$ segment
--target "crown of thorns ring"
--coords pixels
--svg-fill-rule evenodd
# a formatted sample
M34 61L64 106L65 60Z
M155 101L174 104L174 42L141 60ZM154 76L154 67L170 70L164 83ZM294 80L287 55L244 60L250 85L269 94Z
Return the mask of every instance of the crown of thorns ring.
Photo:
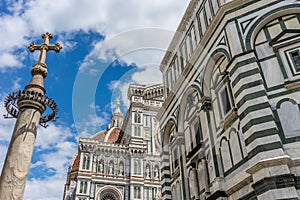
M31 91L17 91L19 92L14 92L8 95L5 99L4 104L7 111L7 114L3 116L6 118L17 118L19 113L19 110L17 105L17 101L22 100L28 100L35 101L39 103L40 103L46 107L50 108L52 110L52 114L42 115L39 122L41 126L45 127L46 128L47 127L46 123L50 121L56 121L58 117L56 117L57 111L58 111L57 106L54 100L45 96L40 93Z

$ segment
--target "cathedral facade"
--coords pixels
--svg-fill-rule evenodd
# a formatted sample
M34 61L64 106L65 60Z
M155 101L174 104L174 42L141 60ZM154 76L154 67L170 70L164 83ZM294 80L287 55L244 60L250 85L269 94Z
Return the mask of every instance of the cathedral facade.
M130 85L128 91L128 97L130 101L130 105L125 118L119 108L120 105L117 101L116 109L112 115L110 124L107 129L97 133L90 138L79 138L78 153L76 154L68 171L67 180L65 185L64 200L118 200L141 199L149 200L156 199L161 199L160 170L160 165L161 161L160 156L161 152L160 133L156 115L163 102L163 85L155 85L147 87L142 85Z
M161 173L162 199L172 199L176 200L199 199L213 200L217 199L242 200L300 199L300 193L300 23L300 0L191 0L174 37L162 61L160 68L163 75L165 101L157 116L161 126L162 150L162 164Z

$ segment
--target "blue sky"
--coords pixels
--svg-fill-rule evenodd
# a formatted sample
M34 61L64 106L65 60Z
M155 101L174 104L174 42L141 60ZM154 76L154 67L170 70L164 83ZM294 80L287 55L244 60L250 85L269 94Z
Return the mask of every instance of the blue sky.
M46 95L56 101L59 108L59 120L54 123L50 123L47 129L39 127L34 153L25 193L25 199L29 200L42 199L62 199L63 190L66 177L67 169L77 149L77 142L79 137L87 137L106 127L117 99L122 102L122 110L125 114L128 105L127 90L129 83L150 84L161 82L161 74L159 70L159 64L189 1L185 0L153 0L149 1L143 0L90 0L86 1L74 0L45 0L41 1L33 0L2 0L0 4L0 115L6 114L3 104L3 100L9 93L23 89L30 79L30 69L38 60L39 52L30 53L27 48L32 41L38 44L42 43L41 34L50 31L54 36L50 43L60 42L63 47L61 53L48 52L46 62L49 74L45 81ZM2 168L15 120L0 117L0 170Z

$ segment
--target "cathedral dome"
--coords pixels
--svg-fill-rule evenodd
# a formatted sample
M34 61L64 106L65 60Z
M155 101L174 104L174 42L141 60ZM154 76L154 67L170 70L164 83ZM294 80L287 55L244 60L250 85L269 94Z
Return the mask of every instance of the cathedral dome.
M117 143L120 139L120 137L122 137L121 133L121 129L118 127L113 127L108 130L101 131L97 133L93 136L92 135L92 139L96 140L100 142L102 142Z

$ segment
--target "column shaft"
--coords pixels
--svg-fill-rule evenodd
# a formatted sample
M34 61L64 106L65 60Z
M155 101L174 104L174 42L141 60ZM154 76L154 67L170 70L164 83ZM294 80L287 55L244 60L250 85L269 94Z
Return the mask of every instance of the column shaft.
M27 178L29 170L35 142L36 138L37 129L39 122L41 113L37 109L31 108L27 108L23 111L20 111L16 123L11 140L8 150L6 158L2 171L0 182L0 199L7 200L19 200L23 199L24 192Z

